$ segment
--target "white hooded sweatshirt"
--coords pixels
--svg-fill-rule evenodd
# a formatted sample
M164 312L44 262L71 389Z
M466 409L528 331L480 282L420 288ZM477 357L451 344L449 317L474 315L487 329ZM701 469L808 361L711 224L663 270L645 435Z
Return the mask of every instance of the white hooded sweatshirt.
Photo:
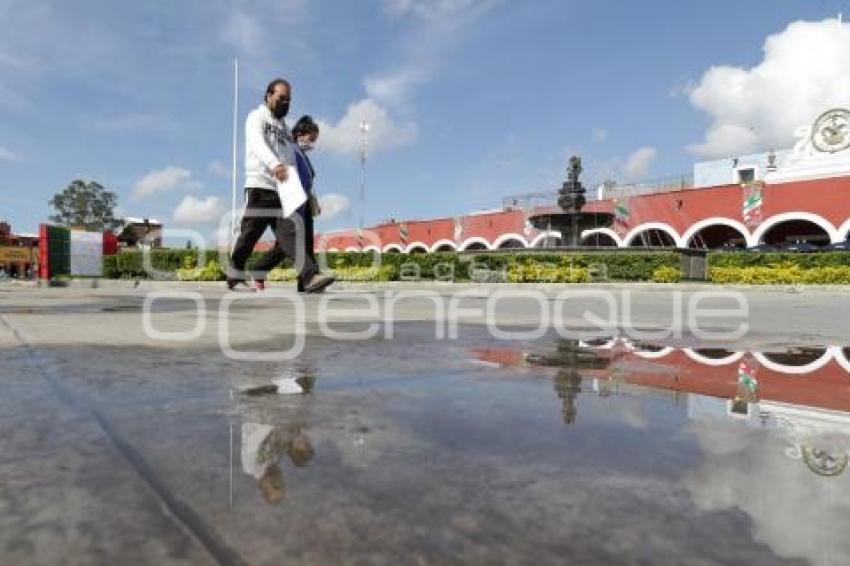
M267 106L263 103L249 113L245 125L246 147L245 163L246 169L245 188L261 188L271 190L276 190L276 181L272 172L279 164L296 166L296 161L291 136L284 122L276 118Z

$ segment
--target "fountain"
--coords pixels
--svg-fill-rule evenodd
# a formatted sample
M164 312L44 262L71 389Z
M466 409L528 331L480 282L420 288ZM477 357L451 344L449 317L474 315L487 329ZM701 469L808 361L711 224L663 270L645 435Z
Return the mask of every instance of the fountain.
M563 212L539 214L530 217L529 220L535 228L546 231L555 230L561 233L562 245L568 247L577 247L581 245L581 235L584 230L596 228L608 228L613 222L614 214L606 212L581 212L586 202L585 196L586 190L578 179L582 169L580 156L572 156L569 161L568 178L559 191L558 205Z
M587 261L593 280L605 280L608 276L606 257L613 253L621 254L655 252L666 252L677 255L680 259L682 280L705 280L707 276L706 249L670 246L636 245L630 241L624 246L589 246L581 244L583 232L594 229L610 228L615 218L614 212L584 212L586 190L579 179L582 169L581 158L573 155L569 160L567 179L559 190L557 202L561 212L543 212L529 215L527 222L542 232L559 231L561 236L561 245L553 246L546 243L541 247L515 249L471 250L459 252L462 261L469 261L476 256L491 254L562 254L580 253L582 261ZM484 268L485 276L474 281L506 281L506 272L490 271Z
M530 366L560 368L554 379L554 386L559 398L562 402L562 413L565 425L572 425L576 423L578 411L577 399L582 390L582 378L581 374L583 370L603 370L609 368L612 358L603 356L595 349L582 346L578 340L571 340L563 339L558 341L555 354L547 354L531 353L526 356L525 360Z

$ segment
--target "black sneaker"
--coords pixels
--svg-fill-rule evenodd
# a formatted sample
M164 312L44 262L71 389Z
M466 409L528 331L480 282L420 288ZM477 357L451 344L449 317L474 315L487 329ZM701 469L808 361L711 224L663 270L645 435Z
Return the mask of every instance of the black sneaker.
M228 290L230 291L243 290L241 289L237 289L240 285L244 286L251 290L252 290L244 279L230 278L228 277L226 280Z
M305 288L305 293L317 293L321 292L330 285L335 282L335 277L329 275L315 274Z

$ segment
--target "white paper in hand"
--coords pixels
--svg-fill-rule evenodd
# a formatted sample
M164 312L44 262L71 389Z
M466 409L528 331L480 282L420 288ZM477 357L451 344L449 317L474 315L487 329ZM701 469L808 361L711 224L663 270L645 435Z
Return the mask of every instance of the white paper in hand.
M276 184L277 190L282 206L284 217L289 217L302 205L306 202L307 196L302 186L298 172L295 166L287 165L287 180L282 182L278 181Z
M277 387L277 394L282 395L288 395L304 393L304 389L294 378L288 377L283 377L273 380L273 382Z

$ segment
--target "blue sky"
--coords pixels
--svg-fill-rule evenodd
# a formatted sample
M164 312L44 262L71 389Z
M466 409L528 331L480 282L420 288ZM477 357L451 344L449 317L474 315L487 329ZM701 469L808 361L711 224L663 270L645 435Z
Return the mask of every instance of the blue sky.
M233 58L239 57L241 75L239 121L259 102L267 80L282 75L295 84L292 118L307 112L322 121L323 130L314 159L329 215L318 227L324 230L353 226L357 222L359 170L356 123L364 117L371 122L366 221L455 215L498 206L506 194L557 189L571 152L583 155L587 181L608 177L623 180L689 172L694 160L792 144L789 120L804 121L825 104L845 104L850 49L843 50L850 25L837 23L836 14L850 11L848 1L745 1L391 0L291 0L235 2L221 0L158 2L0 0L0 219L9 219L17 231L34 231L50 212L46 201L75 178L95 179L118 193L121 213L155 217L172 227L193 228L209 235L230 204L230 152ZM729 93L742 83L747 86L742 103Z

